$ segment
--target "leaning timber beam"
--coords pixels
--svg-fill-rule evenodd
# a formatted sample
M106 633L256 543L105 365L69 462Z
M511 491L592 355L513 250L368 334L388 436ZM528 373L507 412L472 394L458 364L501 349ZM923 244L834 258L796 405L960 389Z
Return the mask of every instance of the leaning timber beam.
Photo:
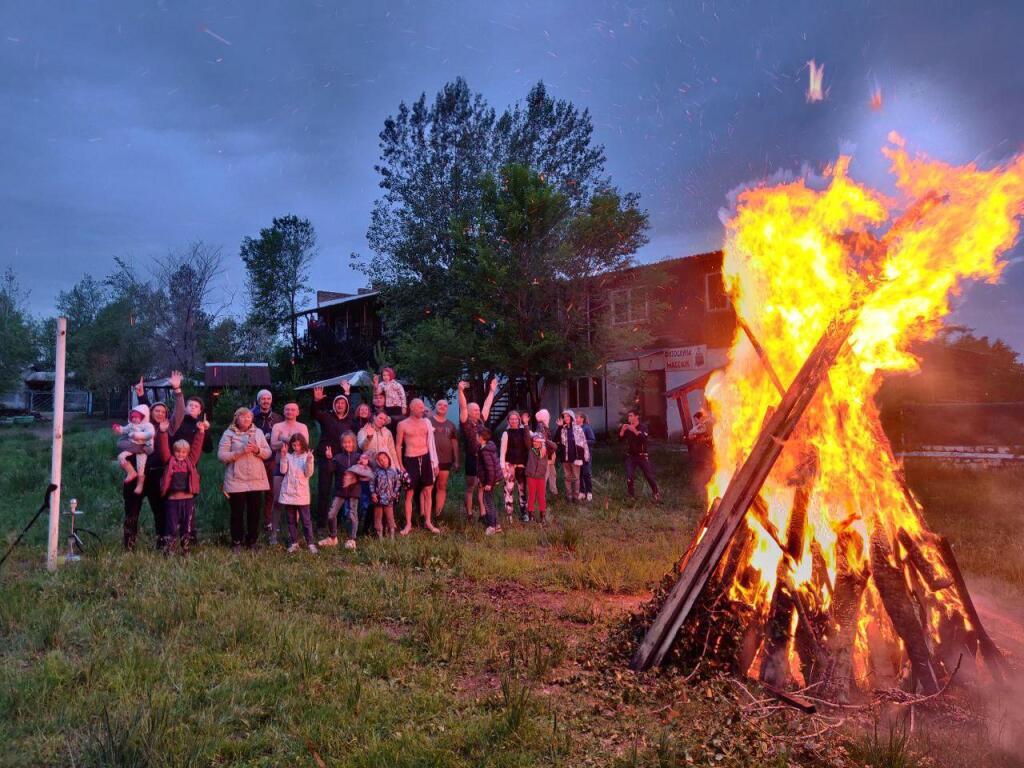
M852 331L858 315L858 309L850 309L830 324L794 379L774 412L764 425L746 460L734 475L715 514L708 524L665 602L633 657L630 666L638 671L660 664L667 654L681 627L707 582L716 569L722 555L779 457L786 442L798 424Z
M976 634L981 652L990 671L997 680L1001 681L1004 673L1009 671L1007 663L1003 655L982 625L980 617L974 604L948 539L940 535L937 539L938 549L943 558L944 563L951 573L958 595L970 621L971 627Z
M852 530L844 529L839 533L836 545L837 560L835 584L830 608L831 618L827 641L829 662L822 675L824 697L842 703L848 703L854 686L853 654L862 599L869 580L869 571L861 561L859 538Z
M918 542L904 529L900 528L897 535L898 540L906 553L907 557L930 590L934 592L947 588L953 584L953 578L939 573L935 566L928 558Z
M779 378L764 348L754 334L751 328L741 316L737 314L736 321L740 328L742 329L763 365L767 374L780 395L784 397L785 391Z
M873 581L894 629L902 640L910 663L914 681L925 695L937 693L939 688L935 672L931 662L931 653L927 643L925 630L920 621L906 586L902 570L891 563L891 548L879 531L870 540L870 559Z
M789 654L792 620L799 599L798 587L790 582L791 565L803 552L806 518L810 500L811 483L804 483L796 489L793 506L789 518L783 551L784 555L777 568L777 584L772 599L765 632L764 655L760 672L760 680L779 689L788 683L790 676ZM807 618L805 611L801 613L805 622Z
M943 536L935 536L932 540L943 562L953 580L957 595L967 614L971 627L977 638L982 654L987 666L995 679L1001 682L1004 673L1009 671L1005 658L983 626L949 541ZM910 489L902 473L897 475L905 498L911 510L923 526L924 518L920 505Z

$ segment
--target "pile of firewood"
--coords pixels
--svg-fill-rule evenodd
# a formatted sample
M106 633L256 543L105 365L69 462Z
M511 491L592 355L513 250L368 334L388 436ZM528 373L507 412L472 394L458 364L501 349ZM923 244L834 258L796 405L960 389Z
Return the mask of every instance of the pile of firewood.
M739 674L748 674L758 660L758 679L780 694L793 685L791 654L797 655L805 689L813 686L817 697L838 703L849 702L859 687L852 664L862 605L871 584L900 643L885 642L874 627L867 628L879 654L890 656L891 668L906 670L897 682L909 691L926 696L936 695L951 679L965 659L972 663L979 653L994 677L1001 677L1005 661L982 626L949 543L925 530L917 503L900 477L908 507L922 524L916 537L901 529L891 538L874 525L866 558L852 530L839 530L834 584L830 579L821 552L811 543L812 577L797 589L792 570L805 549L806 516L815 481L815 457L809 449L788 483L794 490L794 502L786 531L778 531L769 519L761 489L853 329L859 311L853 307L830 325L788 388L774 410L769 412L748 456L702 521L680 565L678 576L632 658L631 667L638 672L662 663L671 651L684 657L724 660ZM755 541L754 524L766 531L783 553L767 613L732 595L750 593L761 585L760 574L748 564ZM938 625L938 639L928 636L929 624ZM763 350L744 326L764 364Z

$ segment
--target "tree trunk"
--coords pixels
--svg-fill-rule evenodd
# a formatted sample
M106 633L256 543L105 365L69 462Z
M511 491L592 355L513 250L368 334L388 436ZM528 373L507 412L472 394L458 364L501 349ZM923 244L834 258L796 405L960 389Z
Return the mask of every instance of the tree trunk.
M539 387L539 378L533 374L527 373L525 377L531 412L535 413L541 409L542 405L543 387Z

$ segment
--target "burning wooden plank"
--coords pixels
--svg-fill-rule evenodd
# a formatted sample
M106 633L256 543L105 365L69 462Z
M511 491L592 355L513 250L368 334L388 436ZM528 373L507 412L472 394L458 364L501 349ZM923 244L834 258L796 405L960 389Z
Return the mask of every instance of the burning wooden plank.
M727 221L723 274L740 321L728 367L711 379L708 399L716 415L715 446L716 473L707 489L722 500L707 514L678 569L678 576L630 662L637 671L662 662L679 637L681 654L711 654L778 687L800 677L829 699L846 703L854 693L910 681L927 699L946 689L962 658L983 657L995 676L1001 675L1001 656L982 626L948 542L929 532L917 505L904 484L874 401L884 372L913 370L909 344L933 334L961 280L996 277L1005 264L998 258L1014 244L1024 212L1024 155L991 170L947 165L909 154L895 133L887 150L902 198L918 200L891 218L893 200L848 178L848 156L827 170L828 188L813 187L802 181L750 188L739 194L734 215Z
M633 657L631 667L635 670L644 670L661 663L703 588L717 567L721 557L782 451L783 447L816 393L818 387L848 338L857 317L856 311L849 311L829 326L762 430L747 459L735 474L714 515L708 524L662 608Z

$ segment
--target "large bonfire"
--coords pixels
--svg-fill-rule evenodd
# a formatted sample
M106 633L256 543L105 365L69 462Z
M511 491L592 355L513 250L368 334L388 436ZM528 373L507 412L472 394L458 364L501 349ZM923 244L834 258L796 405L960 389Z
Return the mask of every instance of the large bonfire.
M999 257L1015 243L1024 206L1024 157L989 170L909 156L900 137L892 134L886 152L899 194L894 200L849 178L849 158L840 157L818 189L802 181L744 190L726 227L724 273L743 330L734 341L728 366L711 378L706 394L714 416L715 471L707 497L716 499L680 567L681 577L633 661L638 669L660 662L670 650L717 657L777 688L816 687L821 697L847 701L857 692L897 685L926 694L937 692L962 663L973 670L976 655L998 675L1000 656L984 632L947 542L929 531L881 427L874 397L884 373L915 369L910 344L934 335L964 280L996 280L1005 264Z

